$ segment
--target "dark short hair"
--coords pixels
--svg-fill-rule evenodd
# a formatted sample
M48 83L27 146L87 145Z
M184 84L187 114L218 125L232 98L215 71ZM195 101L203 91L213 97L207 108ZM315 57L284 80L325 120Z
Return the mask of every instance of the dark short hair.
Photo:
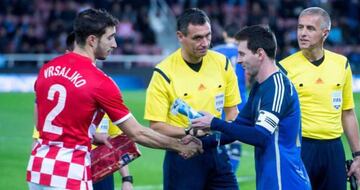
M75 32L73 31L70 33L69 33L66 39L66 46L67 50L72 51L74 48L75 36Z
M109 27L115 26L118 24L118 20L106 11L105 10L95 9L88 9L79 13L75 19L73 28L74 30L76 43L80 45L84 45L87 37L91 35L96 35L94 36L100 37L106 32L106 28Z
M206 23L210 23L210 20L206 13L204 11L197 8L191 8L186 10L178 17L177 22L177 30L181 32L185 35L187 35L188 32L188 28L189 24L198 25L203 25Z
M247 27L244 28L235 35L235 39L238 41L247 41L247 48L254 53L260 48L264 49L264 50L269 58L275 59L276 51L277 47L276 43L276 39L274 33L267 27L266 27L259 25L255 25Z
M234 38L236 34L239 30L239 28L237 24L233 23L228 25L227 24L224 28L224 32L225 31L228 37L233 38Z

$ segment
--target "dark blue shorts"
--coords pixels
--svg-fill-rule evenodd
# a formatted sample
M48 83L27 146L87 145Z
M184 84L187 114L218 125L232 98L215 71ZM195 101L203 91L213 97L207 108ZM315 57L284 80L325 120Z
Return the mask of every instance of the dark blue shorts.
M164 190L187 190L191 189L202 190L238 190L238 186L236 178L232 170L229 158L224 147L221 147L221 153L218 153L217 149L211 149L207 150L202 154L186 160L184 159L175 152L170 151L166 151L163 168L164 186Z
M344 149L340 138L329 140L319 140L302 137L301 155L310 179L313 190L346 190L346 181L345 156Z
M114 178L112 174L108 176L101 180L96 183L93 184L93 190L114 190Z

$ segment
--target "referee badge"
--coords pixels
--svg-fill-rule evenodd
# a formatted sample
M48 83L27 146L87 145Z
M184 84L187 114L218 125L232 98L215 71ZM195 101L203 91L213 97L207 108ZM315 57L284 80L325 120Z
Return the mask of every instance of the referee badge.
M333 106L336 110L340 109L340 108L342 104L342 92L340 91L336 91L332 93L332 102Z
M224 94L222 93L217 95L216 94L215 101L215 107L218 112L222 112L224 105Z

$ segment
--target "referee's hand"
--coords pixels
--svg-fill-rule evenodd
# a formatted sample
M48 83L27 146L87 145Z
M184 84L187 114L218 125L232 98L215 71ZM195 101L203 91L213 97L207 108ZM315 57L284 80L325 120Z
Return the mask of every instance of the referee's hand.
M358 156L354 158L349 171L348 171L347 175L350 176L354 175L356 179L357 184L359 187L360 181L360 156Z

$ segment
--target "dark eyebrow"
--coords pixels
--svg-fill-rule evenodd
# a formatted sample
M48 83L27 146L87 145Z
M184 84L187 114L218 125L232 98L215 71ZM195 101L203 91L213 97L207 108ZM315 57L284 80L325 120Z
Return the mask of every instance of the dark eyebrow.
M238 51L238 54L244 54L244 52L240 51Z
M108 38L114 37L116 35L115 31L114 33L108 36Z
M193 39L198 38L200 38L211 35L211 32L208 33L204 35L197 35L193 36Z
M316 29L316 27L312 25L308 25L307 28Z

